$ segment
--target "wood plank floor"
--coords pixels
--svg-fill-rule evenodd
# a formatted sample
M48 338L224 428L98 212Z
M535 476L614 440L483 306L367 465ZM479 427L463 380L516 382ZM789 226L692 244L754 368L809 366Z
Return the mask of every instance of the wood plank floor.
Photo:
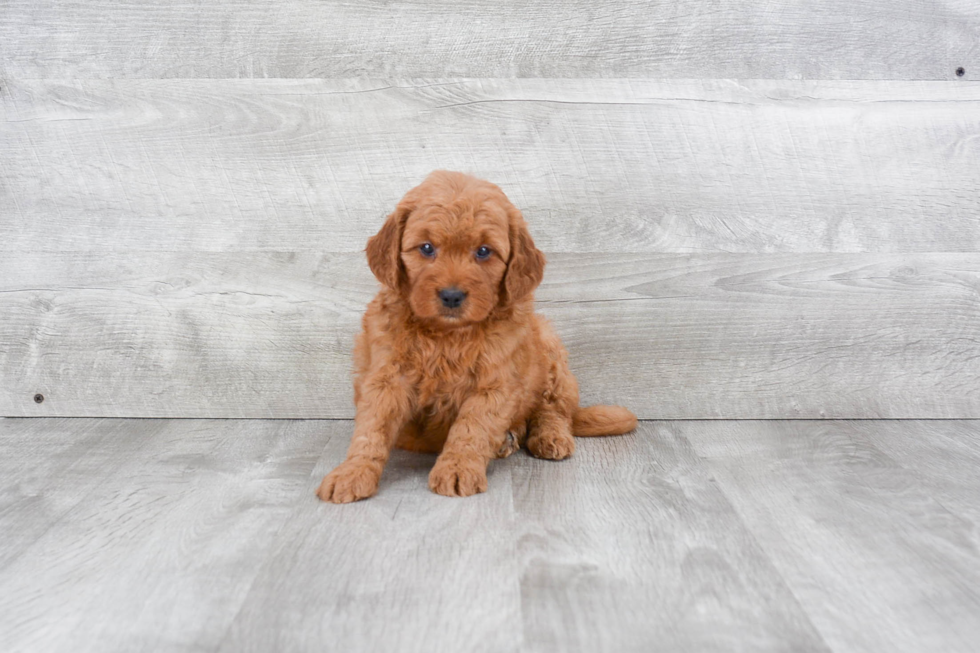
M312 494L322 475L344 457L351 425L347 421L48 419L0 419L0 651L763 651L974 651L980 629L980 421L644 421L635 435L579 441L576 456L559 464L521 455L492 463L489 492L466 500L445 499L425 488L432 457L396 452L375 499L348 506L322 505Z

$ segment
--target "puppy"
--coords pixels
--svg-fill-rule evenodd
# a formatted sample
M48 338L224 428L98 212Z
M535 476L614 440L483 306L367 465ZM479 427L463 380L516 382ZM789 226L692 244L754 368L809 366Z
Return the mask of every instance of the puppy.
M573 454L574 436L617 435L634 430L637 418L625 408L610 406L579 407L578 385L568 366L566 350L546 320L533 312L533 292L542 280L546 257L535 247L522 215L496 185L457 172L437 171L406 194L365 249L370 268L384 287L368 306L355 347L355 427L346 460L323 479L317 494L323 501L346 503L373 496L393 445L413 451L439 454L429 476L430 489L445 496L467 496L486 491L489 460L507 456L521 446L537 457L558 461Z

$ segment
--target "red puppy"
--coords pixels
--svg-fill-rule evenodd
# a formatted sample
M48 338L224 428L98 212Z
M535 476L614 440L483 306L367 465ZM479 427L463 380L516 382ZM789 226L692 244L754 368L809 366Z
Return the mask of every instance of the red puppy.
M459 173L438 171L407 193L366 248L369 266L384 287L368 306L355 347L355 428L347 459L323 479L317 495L324 501L346 503L374 495L392 446L439 455L428 479L431 490L447 496L467 496L487 490L487 465L492 458L507 456L523 444L534 456L555 460L569 457L576 447L572 436L619 435L636 427L636 417L625 408L610 406L579 407L578 385L567 364L567 352L547 321L533 311L533 292L542 279L546 258L535 246L522 216L497 185Z

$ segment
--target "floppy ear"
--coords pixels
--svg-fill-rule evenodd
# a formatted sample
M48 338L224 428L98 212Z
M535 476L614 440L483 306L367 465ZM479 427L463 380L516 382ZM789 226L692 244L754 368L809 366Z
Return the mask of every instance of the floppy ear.
M377 234L369 239L366 248L366 253L370 269L379 281L393 290L398 290L404 278L404 269L400 258L402 234L403 228L412 207L403 201L388 217L384 224Z
M525 298L541 283L546 262L544 254L536 248L522 216L518 212L517 219L511 221L510 231L511 253L504 279L502 298L502 304L512 304Z

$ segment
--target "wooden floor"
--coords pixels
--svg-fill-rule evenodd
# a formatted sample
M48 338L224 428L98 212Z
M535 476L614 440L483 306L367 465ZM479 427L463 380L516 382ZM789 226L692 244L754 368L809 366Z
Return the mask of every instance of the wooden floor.
M313 496L320 477L344 456L351 426L344 421L51 419L0 419L0 650L7 651L710 651L976 651L980 631L980 421L709 421L643 422L636 435L581 441L573 459L555 464L520 454L492 464L489 492L463 501L434 495L425 486L432 457L396 452L375 499L348 506L323 505Z

